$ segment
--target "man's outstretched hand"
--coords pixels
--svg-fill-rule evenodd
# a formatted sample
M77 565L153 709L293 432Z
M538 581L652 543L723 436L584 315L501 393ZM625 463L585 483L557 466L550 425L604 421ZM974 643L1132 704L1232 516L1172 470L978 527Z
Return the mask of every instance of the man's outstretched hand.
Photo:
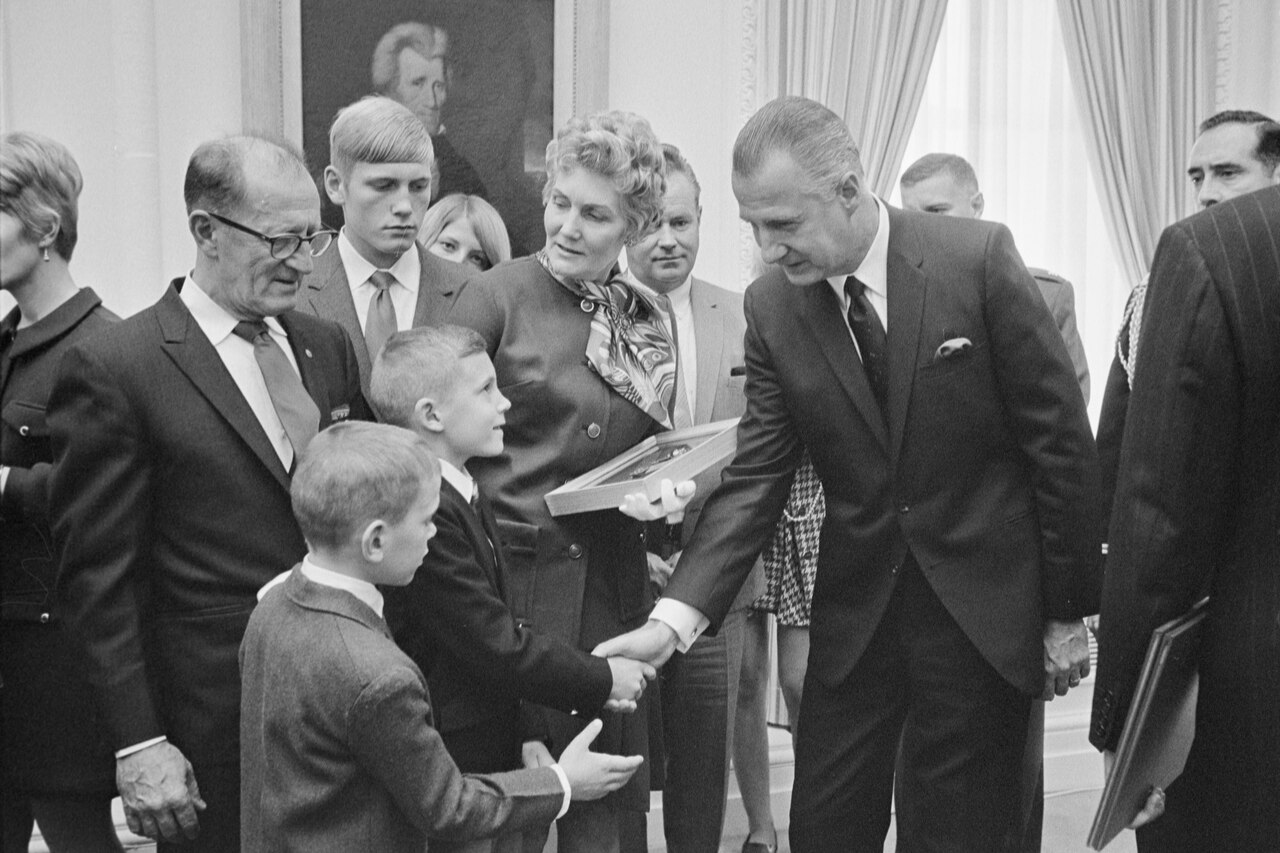
M602 720L594 719L566 747L560 758L559 764L569 782L572 801L596 800L626 784L643 762L643 756L623 756L593 752L589 748L602 729Z
M667 661L677 648L677 637L675 631L666 623L650 618L644 625L629 632L600 643L591 654L602 657L625 657L633 660L646 662L657 668Z

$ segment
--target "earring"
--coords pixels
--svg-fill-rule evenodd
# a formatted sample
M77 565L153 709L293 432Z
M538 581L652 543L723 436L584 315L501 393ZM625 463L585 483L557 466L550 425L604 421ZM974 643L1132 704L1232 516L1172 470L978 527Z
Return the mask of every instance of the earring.
M47 246L43 248L43 258L42 258L44 262L48 262L50 259L48 247Z

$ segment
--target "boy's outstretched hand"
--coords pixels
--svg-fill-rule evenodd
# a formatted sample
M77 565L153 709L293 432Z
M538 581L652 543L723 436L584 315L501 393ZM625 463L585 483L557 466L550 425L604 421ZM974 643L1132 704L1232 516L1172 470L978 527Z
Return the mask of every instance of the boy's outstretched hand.
M613 678L613 686L609 698L605 704L605 709L616 712L631 713L636 710L638 701L649 681L655 680L657 672L650 664L623 657L611 657L607 659Z
M569 744L561 755L559 763L569 782L572 801L595 800L623 786L643 763L643 756L620 756L590 751L589 747L599 734L603 725L601 719L594 719Z

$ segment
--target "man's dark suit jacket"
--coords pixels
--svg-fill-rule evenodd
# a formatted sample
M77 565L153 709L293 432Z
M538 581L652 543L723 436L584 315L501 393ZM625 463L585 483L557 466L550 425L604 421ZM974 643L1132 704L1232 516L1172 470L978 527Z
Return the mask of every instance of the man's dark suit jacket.
M238 760L239 677L236 654L259 588L298 561L307 550L290 508L288 472L222 361L181 300L176 279L158 303L71 349L62 363L48 411L56 462L50 491L54 533L61 560L60 585L69 623L87 646L92 681L115 749L165 735L195 764L234 765ZM305 387L319 408L321 429L345 417L366 417L352 346L337 325L293 312L281 315Z
M590 719L598 714L613 689L610 665L553 636L534 631L513 615L508 605L506 569L496 524L486 498L481 497L479 515L448 481L441 482L440 506L434 518L437 530L423 564L407 587L385 589L387 621L398 644L427 675L436 711L435 723L456 763L467 772L492 772L519 768L521 743L529 732L519 713L522 699L569 712L577 712Z
M1186 775L1223 797L1221 809L1198 808L1199 820L1217 826L1234 818L1238 829L1270 832L1236 837L1275 843L1280 836L1280 622L1280 248L1280 188L1272 188L1214 206L1165 230L1152 268L1122 448L1100 622L1100 647L1091 739L1100 749L1116 748L1152 629L1188 609L1203 594L1212 596L1201 653L1196 735ZM1223 850L1238 848L1220 835Z
M305 277L297 310L336 322L346 331L354 346L362 391L368 391L372 362L355 307L350 287L336 243L315 260L313 271ZM420 279L412 327L442 323L466 280L467 274L461 265L437 257L415 243L420 262Z
M1061 336L1003 225L890 210L887 280L889 410L882 419L834 293L825 282L798 288L772 270L746 292L747 409L739 429L737 454L707 505L665 596L692 604L717 624L775 527L804 447L808 448L828 501L812 607L810 672L834 687L857 663L881 618L909 550L932 588L985 659L1010 683L1026 694L1040 694L1044 680L1042 636L1045 618L1078 619L1097 608L1097 525L1091 521L1097 473L1095 452L1081 393ZM966 337L970 345L947 359L937 355L942 342Z
M469 839L551 823L563 802L563 790L553 769L543 768L486 776L463 776L433 728L427 685L420 670L392 641L384 620L351 593L313 583L296 568L285 582L268 591L249 622L240 654L244 683L241 724L243 764L242 837L244 851L335 851L401 851L423 853L429 837Z

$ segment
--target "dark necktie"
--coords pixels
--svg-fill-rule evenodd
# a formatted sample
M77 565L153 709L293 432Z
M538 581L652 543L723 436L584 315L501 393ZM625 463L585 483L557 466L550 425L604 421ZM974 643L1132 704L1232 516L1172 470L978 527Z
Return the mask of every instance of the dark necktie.
M674 375L673 402L671 408L672 428L678 430L693 427L693 419L689 404L689 399L685 389L684 372L684 364L680 351L677 322L674 307L668 302L668 314L670 321L673 345L676 357L676 363Z
M864 369L868 382L880 408L882 418L887 418L888 385L886 355L886 333L877 313L867 298L865 284L850 275L845 281L845 290L849 298L848 321L859 348Z
M364 332L365 339L371 359L375 359L387 339L398 331L396 314L390 291L391 286L397 281L389 271L377 270L369 279L376 289L369 302Z
M264 321L241 321L234 327L234 334L253 344L255 357L274 408L282 424L294 452L295 461L318 431L320 415L318 408L306 390L283 350L273 339Z

